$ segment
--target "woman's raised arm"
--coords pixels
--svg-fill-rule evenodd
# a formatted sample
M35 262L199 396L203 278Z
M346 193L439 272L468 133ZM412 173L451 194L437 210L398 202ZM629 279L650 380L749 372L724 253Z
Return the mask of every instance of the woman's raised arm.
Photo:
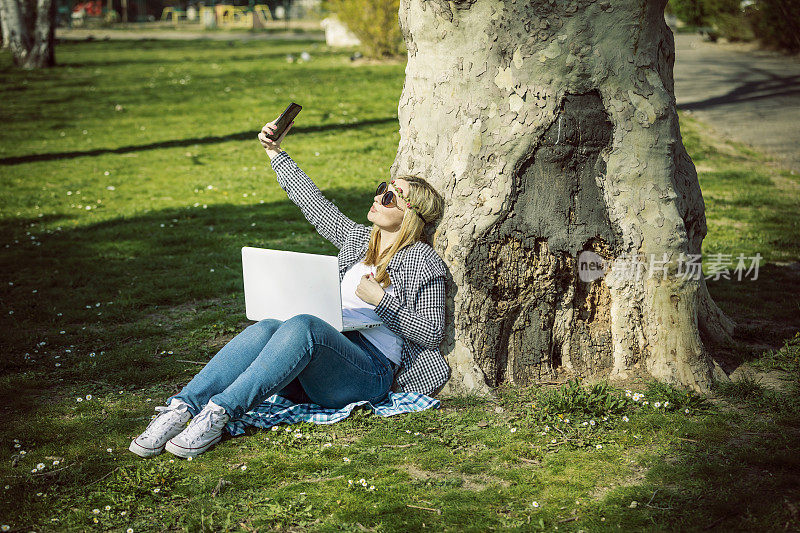
M343 246L349 233L356 227L356 223L343 214L335 205L326 198L313 182L280 147L280 143L291 128L291 124L277 141L273 141L265 135L274 131L274 121L264 126L258 136L259 140L270 158L273 168L276 172L279 185L286 191L289 199L298 206L305 217L316 229L318 233L339 249Z

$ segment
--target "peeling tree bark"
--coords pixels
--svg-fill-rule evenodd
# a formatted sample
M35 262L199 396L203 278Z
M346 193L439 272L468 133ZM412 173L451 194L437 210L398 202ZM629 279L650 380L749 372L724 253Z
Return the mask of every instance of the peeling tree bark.
M51 67L55 65L55 24L56 6L54 0L0 0L0 15L3 21L3 46L10 49L16 66L25 69L34 69Z
M437 229L437 249L450 267L452 278L448 309L450 329L444 346L453 374L444 392L486 392L504 382L524 384L550 379L559 368L581 376L624 378L637 367L664 381L707 391L713 376L725 377L710 358L703 342L729 342L733 326L710 299L703 280L677 275L680 254L699 254L706 231L704 205L693 163L682 146L673 87L674 39L662 16L666 1L553 0L402 0L399 19L408 50L406 78L399 105L400 143L391 173L425 175L446 198L446 212ZM615 265L604 277L586 284L578 278L577 256L588 249ZM634 254L666 260L672 267L665 276L646 267L638 278L620 267L619 259Z

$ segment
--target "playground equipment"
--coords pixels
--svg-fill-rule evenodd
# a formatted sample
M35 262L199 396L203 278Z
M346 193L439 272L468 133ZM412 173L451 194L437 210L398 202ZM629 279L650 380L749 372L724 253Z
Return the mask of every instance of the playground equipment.
M204 6L199 9L199 19L207 27L236 28L258 29L266 27L268 21L274 20L267 6L261 4L250 6L237 6L225 4L218 4L211 6ZM165 22L171 21L176 25L182 22L191 22L194 17L187 17L186 11L172 7L165 7L160 18Z

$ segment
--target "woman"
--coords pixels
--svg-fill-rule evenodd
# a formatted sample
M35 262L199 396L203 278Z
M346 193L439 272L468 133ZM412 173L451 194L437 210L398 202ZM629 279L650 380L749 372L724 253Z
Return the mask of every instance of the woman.
M434 394L449 378L449 369L438 349L444 332L445 266L430 246L423 242L425 226L440 218L444 202L431 186L421 178L410 176L379 184L367 217L373 228L358 224L343 215L279 147L289 128L276 142L265 136L275 131L274 121L264 126L258 137L284 190L318 232L340 250L338 255L343 313L381 320L382 326L359 332L342 333L315 316L300 315L285 321L263 320L248 327L222 348L180 393L168 399L167 405L155 408L160 413L131 444L130 451L145 458L167 451L182 457L195 457L219 441L227 421L239 418L275 393L297 403L311 402L327 408L339 408L357 401L380 402L386 398L392 385L398 391Z

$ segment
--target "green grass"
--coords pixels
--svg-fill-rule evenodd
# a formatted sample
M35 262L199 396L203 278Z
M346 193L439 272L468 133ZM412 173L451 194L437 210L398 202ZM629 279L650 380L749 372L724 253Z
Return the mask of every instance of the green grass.
M293 100L306 105L284 147L349 216L365 222L365 193L388 174L398 142L396 112L404 75L404 64L351 65L347 55L313 42L212 42L66 43L58 46L59 68L26 74L12 70L7 52L0 55L0 120L0 237L0 323L2 327L0 371L0 522L18 530L245 530L249 528L341 531L630 530L776 530L798 525L795 509L799 498L797 388L774 393L755 378L722 386L710 400L656 383L631 383L642 399L608 385L500 389L497 403L474 397L443 398L441 410L382 419L360 412L330 427L304 424L228 440L191 463L163 456L143 462L126 451L129 441L145 426L156 405L189 380L199 367L189 361L205 361L245 325L239 257L243 245L333 254L279 189L254 133ZM740 146L715 140L702 124L682 114L683 139L699 170L710 224L705 253L761 254L768 260L757 281L710 281L710 290L720 305L744 326L749 341L774 347L742 352L754 366L798 375L795 332L800 330L796 238L800 218L798 178L769 166L763 156ZM287 64L284 56L308 50L314 58L306 64Z

